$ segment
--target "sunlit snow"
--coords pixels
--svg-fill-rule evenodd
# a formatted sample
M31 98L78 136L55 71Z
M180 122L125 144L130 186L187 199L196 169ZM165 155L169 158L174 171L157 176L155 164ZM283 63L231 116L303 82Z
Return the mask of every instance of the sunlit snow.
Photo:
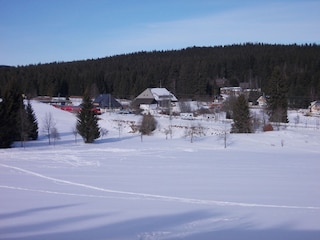
M25 147L21 147L18 141L13 149L0 149L0 239L167 239L320 239L320 140L319 117L306 117L299 111L290 111L290 126L271 132L258 132L254 134L227 134L227 144L225 149L224 142L224 132L230 129L230 123L221 119L206 119L184 120L175 116L171 121L168 116L157 116L158 128L152 136L144 136L142 142L138 133L132 133L131 125L140 122L141 117L132 114L124 115L108 112L101 115L100 126L109 130L108 134L92 144L84 144L80 136L74 137L73 130L77 119L72 114L38 102L32 102L39 124L40 136L38 141L25 143ZM47 112L51 112L61 138L50 145L42 130L43 120ZM200 125L205 129L206 136L197 136L192 143L185 134L187 127ZM170 124L172 128L172 135L165 134Z

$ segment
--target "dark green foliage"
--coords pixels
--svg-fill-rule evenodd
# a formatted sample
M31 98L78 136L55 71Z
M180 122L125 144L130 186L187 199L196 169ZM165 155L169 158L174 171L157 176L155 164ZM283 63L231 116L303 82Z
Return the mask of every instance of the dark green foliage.
M5 102L1 102L0 105L0 148L9 148L13 142L14 140L14 139L11 135L11 131L10 131L12 127L11 126L8 113L7 114L7 109L5 105L7 103Z
M249 108L247 99L246 99L245 95L240 95L237 99L233 106L233 119L234 123L232 125L231 133L251 133L252 131L252 126Z
M21 114L25 114L23 113L24 107L23 102L22 93L19 86L15 80L11 80L7 85L3 96L2 101L0 104L0 148L7 148L11 147L12 143L17 140L20 140L21 136L20 131L21 133Z
M20 83L23 92L30 96L39 95L62 96L81 95L84 91L86 86L95 85L101 93L111 93L114 97L132 99L142 92L145 88L161 86L165 87L181 99L185 98L204 99L219 94L219 87L216 82L217 79L227 79L225 86L237 86L244 81L252 87L260 87L263 92L267 91L268 82L275 67L279 66L285 73L288 86L288 94L289 106L296 107L307 107L310 102L320 98L320 45L276 45L247 43L242 45L219 46L213 47L196 47L188 48L177 51L163 51L143 52L121 55L93 60L43 64L18 67L0 67L0 86L4 86L11 78L22 79ZM0 89L0 95L3 96L3 89Z
M156 129L157 123L157 122L153 116L149 113L143 115L141 123L140 128L139 130L142 135L149 135Z
M100 133L98 123L98 119L94 112L93 111L93 105L91 99L90 99L88 91L84 95L83 99L83 103L81 105L81 110L77 117L78 118L76 127L78 132L82 137L85 143L93 143L95 139L99 138L100 137Z
M6 89L1 103L0 104L0 148L9 148L14 141L21 141L21 143L31 139L35 141L38 137L38 127L37 120L29 101L26 107L23 102L22 92L17 81L13 80L7 84Z
M280 122L287 123L288 121L287 115L288 105L288 101L287 97L288 89L286 81L285 74L281 71L280 67L276 67L273 72L269 82L269 84L267 100L269 120L272 122Z
M28 101L26 108L26 118L29 126L28 137L29 139L34 140L38 139L38 126L37 119L34 112L31 103L30 105L30 101Z
M38 137L38 125L36 117L31 106L30 102L29 100L26 106L23 104L21 108L20 108L17 116L18 118L18 126L17 126L19 130L21 145L25 145L23 144L25 141L32 140L36 140Z

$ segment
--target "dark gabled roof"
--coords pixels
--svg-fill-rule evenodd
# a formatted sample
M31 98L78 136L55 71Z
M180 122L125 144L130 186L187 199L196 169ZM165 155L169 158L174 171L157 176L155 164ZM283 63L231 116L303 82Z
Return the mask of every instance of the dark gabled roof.
M104 108L123 108L121 104L114 98L110 95L112 94L99 94L101 95L97 96L93 102L95 105L99 105L99 107Z
M249 92L248 101L251 102L256 102L262 95L263 97L263 93L258 91L251 91Z

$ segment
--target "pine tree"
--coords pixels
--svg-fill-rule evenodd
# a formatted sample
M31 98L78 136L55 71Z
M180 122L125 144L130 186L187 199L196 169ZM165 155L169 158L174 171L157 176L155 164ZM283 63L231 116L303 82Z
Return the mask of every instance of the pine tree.
M13 141L14 140L8 139L8 132L9 134L7 127L8 124L7 119L7 115L6 111L5 104L2 99L2 101L0 103L0 148L6 148L10 147Z
M17 140L21 140L20 123L20 117L21 109L23 109L23 102L22 93L16 81L12 80L7 84L3 98L0 104L0 148L7 148L11 147L12 143Z
M237 98L236 102L233 105L233 122L231 132L234 133L251 133L252 131L252 127L250 113L247 99L246 99L245 95L241 95Z
M286 82L285 76L281 71L280 67L275 67L275 68L272 73L271 79L269 81L269 85L267 101L267 108L270 122L280 122L287 123L288 121L287 112L288 106L288 102L287 98L288 88Z
M82 137L83 138L85 143L90 143L94 142L95 139L99 138L100 135L98 123L98 119L94 112L92 110L94 106L93 105L88 93L86 91L83 98L83 102L81 106L81 110L77 117L78 118L76 127L78 132Z
M29 122L29 127L28 138L34 140L38 139L38 125L36 117L31 104L29 100L26 107L27 118L28 124Z

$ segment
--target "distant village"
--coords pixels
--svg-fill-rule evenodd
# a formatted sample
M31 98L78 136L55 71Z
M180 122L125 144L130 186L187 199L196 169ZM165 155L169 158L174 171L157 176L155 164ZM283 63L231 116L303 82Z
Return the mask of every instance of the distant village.
M194 112L194 109L181 107L188 101L184 100L179 102L177 97L165 88L147 88L132 100L114 98L111 94L101 94L93 98L94 112L99 115L109 111L114 111L120 114L130 114L138 111L143 112L162 113L186 116ZM225 101L231 97L237 97L243 94L247 97L249 103L249 107L254 108L259 108L263 109L267 106L267 102L265 94L261 90L260 88L249 88L247 84L242 84L242 86L236 87L220 87L220 95L215 97L209 102L202 102L201 105L202 110L207 114L217 112L221 110ZM34 99L44 103L47 103L63 110L73 113L78 113L81 109L82 96L59 97L39 96ZM320 115L320 101L314 101L310 103L309 110L310 114L315 115Z

